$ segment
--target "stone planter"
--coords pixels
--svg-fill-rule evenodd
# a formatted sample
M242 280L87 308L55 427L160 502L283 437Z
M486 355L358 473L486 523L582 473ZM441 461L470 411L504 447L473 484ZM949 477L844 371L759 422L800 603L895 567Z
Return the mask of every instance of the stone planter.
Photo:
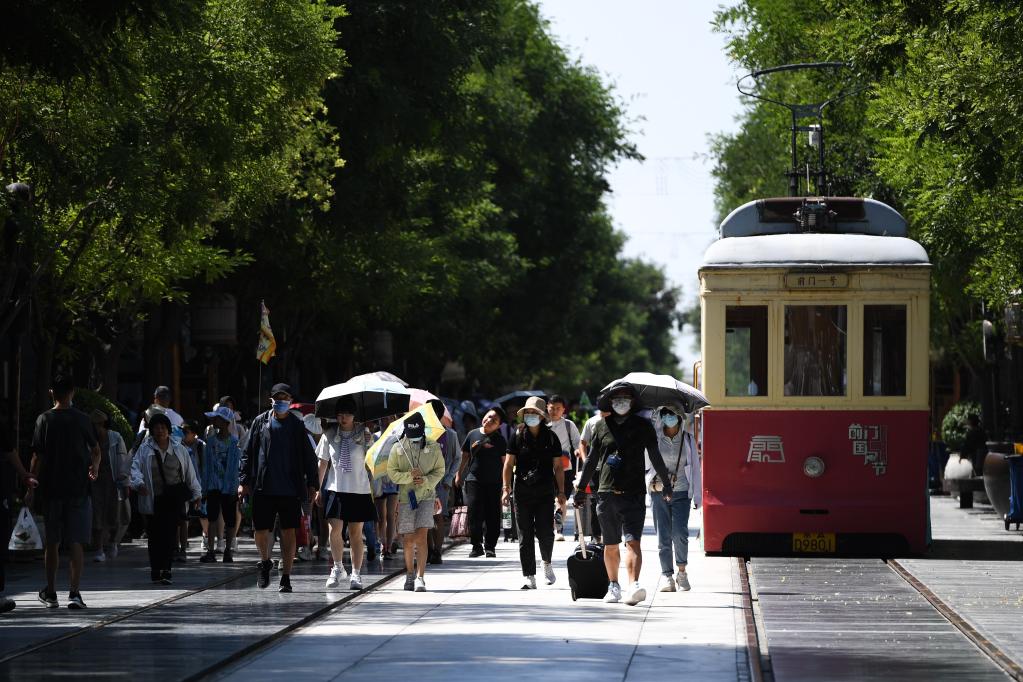
M996 513L1001 517L1007 513L1009 508L1010 484L1009 479L1009 466L1005 458L1007 454L1011 453L1011 443L988 443L989 451L984 461L983 472L985 491Z

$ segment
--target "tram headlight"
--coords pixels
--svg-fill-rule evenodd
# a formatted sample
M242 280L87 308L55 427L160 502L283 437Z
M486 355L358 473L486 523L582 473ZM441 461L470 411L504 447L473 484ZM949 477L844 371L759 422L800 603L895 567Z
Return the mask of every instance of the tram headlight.
M823 460L820 457L812 456L804 460L803 467L804 474L812 478L820 477L824 472L826 467Z

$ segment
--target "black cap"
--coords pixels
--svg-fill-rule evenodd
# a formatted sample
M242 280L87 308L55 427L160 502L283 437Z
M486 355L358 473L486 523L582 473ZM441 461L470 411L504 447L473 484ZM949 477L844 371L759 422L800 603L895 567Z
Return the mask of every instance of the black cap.
M289 396L294 397L290 385L285 383L278 383L273 385L271 389L270 396L272 398L281 393L285 393Z
M419 438L424 436L425 432L425 422L422 416L418 413L410 416L404 423L404 428L403 437L408 438Z

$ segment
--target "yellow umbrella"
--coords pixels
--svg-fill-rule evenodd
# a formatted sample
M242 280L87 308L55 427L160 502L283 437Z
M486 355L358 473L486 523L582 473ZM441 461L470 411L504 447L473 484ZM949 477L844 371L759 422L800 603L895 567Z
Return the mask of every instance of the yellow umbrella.
M425 433L426 438L436 442L445 432L445 428L438 418L432 405L422 405L389 425L381 434L380 438L369 448L366 455L365 462L375 479L384 476L387 470L387 463L391 446L401 437L405 421L414 414L419 414L423 419L426 426Z

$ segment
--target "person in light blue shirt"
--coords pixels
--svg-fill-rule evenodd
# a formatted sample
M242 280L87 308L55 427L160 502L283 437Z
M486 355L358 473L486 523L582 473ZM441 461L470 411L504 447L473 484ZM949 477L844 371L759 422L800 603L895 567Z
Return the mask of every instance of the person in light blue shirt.
M199 560L204 563L215 562L215 538L219 539L221 525L226 530L226 541L222 562L233 563L232 549L236 528L237 491L239 484L239 473L240 451L237 438L230 430L233 413L227 406L221 406L216 410L205 415L212 419L215 431L214 436L207 441L202 466L202 486L210 532L207 551Z
M691 509L700 505L702 498L702 487L700 462L692 434L685 429L685 413L675 406L661 406L655 413L659 452L670 477L670 481L664 481L656 474L649 478L648 487L658 540L658 552L661 571L668 581L661 588L661 592L687 591L690 587L686 569L688 557L688 521ZM670 502L664 499L663 491L667 486L671 491ZM675 566L671 563L674 554Z

